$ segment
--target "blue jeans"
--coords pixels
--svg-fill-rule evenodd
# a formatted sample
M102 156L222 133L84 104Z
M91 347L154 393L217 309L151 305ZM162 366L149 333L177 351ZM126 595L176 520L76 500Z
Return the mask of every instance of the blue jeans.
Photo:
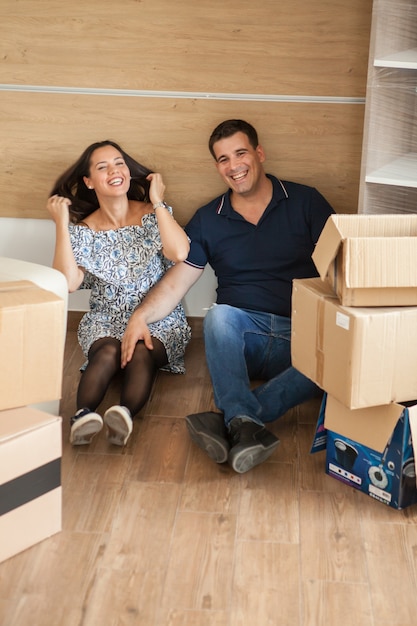
M226 425L236 416L246 416L258 423L262 424L276 420L291 408L321 393L319 388L291 365L291 320L285 317L261 312L241 309L227 305L215 305L210 308L204 320L204 332L206 359L213 387L216 406L223 412ZM260 379L266 381L251 391L250 387L250 379Z

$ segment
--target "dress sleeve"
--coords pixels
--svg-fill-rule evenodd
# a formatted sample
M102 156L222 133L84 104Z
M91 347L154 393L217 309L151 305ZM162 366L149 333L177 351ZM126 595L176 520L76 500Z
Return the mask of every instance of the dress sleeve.
M86 269L90 269L90 265L92 260L92 248L93 244L92 237L92 231L85 227L77 225L70 225L69 228L70 240L75 260L78 265Z
M91 268L91 258L92 244L91 231L84 227L70 224L69 227L70 240L75 260L77 265L85 269L85 272L83 281L79 288L82 289L91 289L92 286L91 281L92 276L89 271Z

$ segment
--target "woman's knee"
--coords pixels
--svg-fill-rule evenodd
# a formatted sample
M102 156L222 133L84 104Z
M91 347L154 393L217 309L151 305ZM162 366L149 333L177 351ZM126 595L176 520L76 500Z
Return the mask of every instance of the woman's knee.
M120 363L121 353L121 343L117 339L108 337L110 338L103 338L96 341L91 346L88 357L90 362L96 360L104 361L110 363Z
M152 341L154 347L153 351L148 349L143 341L138 341L133 352L131 360L127 365L126 368L139 367L147 367L151 369L154 367L159 368L167 364L167 358L165 348L162 342L154 337L152 337Z

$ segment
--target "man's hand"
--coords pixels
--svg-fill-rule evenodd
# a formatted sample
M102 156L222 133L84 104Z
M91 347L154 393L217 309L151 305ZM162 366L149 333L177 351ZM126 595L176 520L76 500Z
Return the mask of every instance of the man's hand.
M152 339L147 324L161 320L172 312L191 286L195 283L204 271L182 262L171 266L162 278L149 292L139 306L133 313L127 325L121 344L121 365L123 369L132 358L137 342L142 340L149 351L153 349Z
M146 346L149 350L153 350L153 344L149 329L146 323L137 312L134 312L131 317L127 325L121 344L121 367L123 368L131 361L136 345L139 340L143 340Z

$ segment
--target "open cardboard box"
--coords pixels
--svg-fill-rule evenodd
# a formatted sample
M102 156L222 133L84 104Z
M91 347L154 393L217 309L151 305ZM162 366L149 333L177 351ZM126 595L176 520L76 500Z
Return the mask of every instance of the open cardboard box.
M293 281L292 311L292 334L291 349L293 366L324 390L349 408L354 409L417 399L417 307L349 307L343 306L329 285L318 278L308 279L297 279Z
M41 288L29 281L0 282L0 410L53 400L61 397L65 328L64 301L53 293Z
M61 475L62 440L62 419L30 407L21 407L0 412L0 562L60 531L62 524L62 498Z
M326 473L335 478L385 504L397 509L402 509L417 502L417 490L415 464L415 453L417 449L417 404L406 406L394 403L386 406L371 407L364 409L350 410L328 394L324 394L311 453L326 449Z
M314 250L312 257L322 280L328 280L343 305L350 306L386 306L417 305L417 215L348 215L339 214L330 216L324 227Z

